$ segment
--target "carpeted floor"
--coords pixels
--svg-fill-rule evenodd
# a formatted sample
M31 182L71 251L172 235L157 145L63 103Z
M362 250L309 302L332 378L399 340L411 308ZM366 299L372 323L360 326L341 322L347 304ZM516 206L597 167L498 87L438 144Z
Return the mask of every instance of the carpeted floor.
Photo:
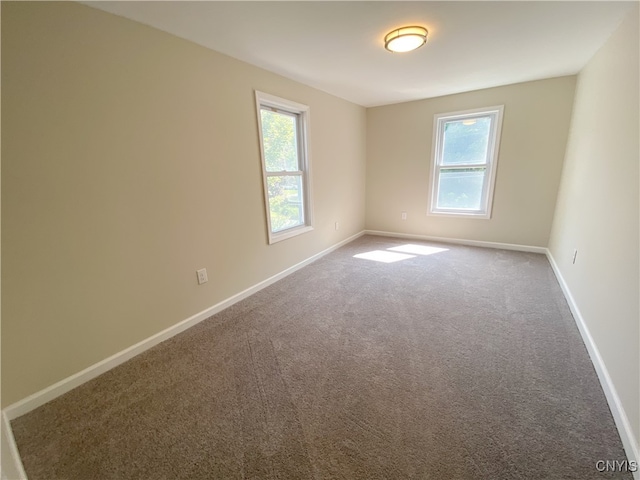
M74 479L472 479L570 479L631 478L630 474L597 472L597 460L625 460L621 443L597 377L551 268L543 255L366 236L355 241L196 326L11 423L29 480ZM412 255L390 264L353 256L374 251L398 255Z

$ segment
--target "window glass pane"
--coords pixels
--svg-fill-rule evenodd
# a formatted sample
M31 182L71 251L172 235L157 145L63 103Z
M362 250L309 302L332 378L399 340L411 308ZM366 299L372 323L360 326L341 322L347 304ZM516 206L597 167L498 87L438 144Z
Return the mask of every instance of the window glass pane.
M438 208L446 208L472 210L480 210L485 170L484 166L479 168L451 169L442 168L440 172L437 205Z
M304 216L302 178L300 175L285 175L281 176L270 176L267 178L269 202L271 225L272 232L276 232L297 226L304 225Z
M261 115L263 142L265 164L267 172L295 171L299 171L296 125L297 117L273 111L262 109L260 111Z
M486 162L490 127L491 125L491 117L481 117L479 118L465 119L445 122L444 129L443 151L442 158L442 165L477 164L482 164Z

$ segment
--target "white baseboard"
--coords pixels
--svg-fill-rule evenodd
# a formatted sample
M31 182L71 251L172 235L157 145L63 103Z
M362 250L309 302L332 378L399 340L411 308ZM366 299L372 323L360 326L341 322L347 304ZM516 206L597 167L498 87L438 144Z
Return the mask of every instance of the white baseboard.
M543 247L459 239L370 230L364 230L366 234L398 238L412 239L502 249L545 254L549 261L566 299L595 369L604 392L629 461L638 465L639 470L633 473L635 480L640 480L640 451L629 421L605 364L580 312L578 307L553 257L548 249Z
M136 356L158 344L180 333L202 321L278 281L340 247L362 236L365 232L360 232L269 278L235 295L186 319L154 335L91 366L19 401L8 406L3 412L10 421L19 417L58 397Z
M27 413L130 359L255 293L311 263L327 254L365 234L440 242L546 254L565 296L593 363L611 410L629 461L640 462L639 450L628 419L601 356L553 257L547 249L542 247L437 237L369 230L365 230L344 240L269 278L126 349L7 407L2 413L1 429L9 448L14 465L12 466L18 474L20 480L27 478L23 468L9 421ZM13 478L7 476L7 467L2 467L2 478ZM640 472L634 472L634 479L640 480Z
M543 247L503 243L472 240L449 238L421 235L391 232L370 230L365 230L365 234L389 237L422 240L445 243L456 244L489 248L509 250L546 254L547 249Z
M3 480L27 480L27 479L12 431L9 420L4 412L2 412L0 426L2 438L2 447L8 449L8 455L3 449L2 454L2 464L0 467L0 477Z
M640 462L640 451L629 421L605 364L600 354L596 344L572 295L551 252L547 248L546 255L563 292L596 371L611 411L629 462L636 462L637 466ZM633 473L635 479L640 480L640 470Z

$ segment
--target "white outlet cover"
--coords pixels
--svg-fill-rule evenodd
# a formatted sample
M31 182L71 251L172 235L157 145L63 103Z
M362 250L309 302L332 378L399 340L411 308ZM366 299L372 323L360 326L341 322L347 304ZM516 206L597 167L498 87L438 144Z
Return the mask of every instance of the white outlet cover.
M208 282L208 278L206 268L202 269L197 270L198 285L199 284L203 284L207 282Z

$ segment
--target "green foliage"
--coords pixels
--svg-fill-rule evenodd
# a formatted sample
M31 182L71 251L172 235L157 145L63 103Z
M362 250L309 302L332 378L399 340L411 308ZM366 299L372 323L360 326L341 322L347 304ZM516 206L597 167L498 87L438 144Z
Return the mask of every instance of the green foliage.
M464 121L453 121L445 123L445 129L443 159L443 164L449 165L475 163L484 163L486 158L491 120L488 116L484 118L477 118L473 124L464 125Z
M266 168L269 172L292 171L298 171L298 158L296 128L296 117L277 112L262 109L261 114L263 137L263 142Z
M268 180L269 206L270 210L271 227L274 232L304 224L300 178L299 176L270 176Z
M296 131L296 117L280 113L262 109L261 115L265 161L267 172L293 172L299 170L297 138ZM267 180L271 226L273 232L279 231L304 224L301 176L287 174L269 176Z
M461 168L441 168L440 173L437 205L442 208L475 209L480 207L485 172L487 168L480 166L486 162L491 120L490 116L471 119L450 121L445 123L442 166L469 165L479 164L479 167Z
M438 206L442 208L457 208L470 209L479 208L480 204L485 171L484 167L478 168L450 169L442 169L441 172L438 199Z

